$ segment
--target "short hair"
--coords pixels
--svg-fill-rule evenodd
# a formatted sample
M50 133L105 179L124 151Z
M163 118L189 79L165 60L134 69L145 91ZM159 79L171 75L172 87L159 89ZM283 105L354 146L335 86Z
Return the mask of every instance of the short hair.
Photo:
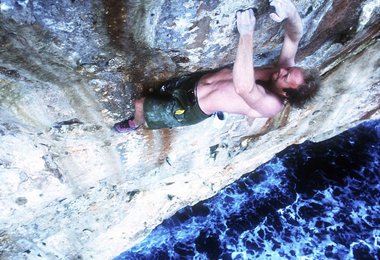
M295 107L302 108L304 105L315 97L321 85L321 78L318 70L314 69L302 69L304 79L304 83L300 85L297 89L289 88L283 90L287 95L287 100L289 104Z

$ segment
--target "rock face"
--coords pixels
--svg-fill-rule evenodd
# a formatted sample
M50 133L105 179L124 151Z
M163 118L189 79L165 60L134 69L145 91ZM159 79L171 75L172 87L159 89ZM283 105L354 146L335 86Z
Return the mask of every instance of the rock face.
M317 98L302 111L287 107L282 114L272 119L252 119L230 114L224 122L211 118L197 125L177 129L151 130L141 129L131 134L115 134L110 129L113 123L133 113L133 101L135 97L158 86L163 80L189 72L213 69L233 62L238 35L234 24L236 11L254 6L257 10L257 22L255 36L255 65L261 65L274 61L280 52L282 37L281 26L269 20L270 5L265 1L161 1L109 0L100 1L4 0L0 3L1 12L0 21L0 88L0 206L0 259L32 258L36 257L66 259L107 259L118 254L139 241L156 225L180 208L211 196L220 189L258 166L289 145L309 139L313 141L324 140L365 120L379 119L380 74L379 65L379 20L380 4L378 0L354 1L341 0L295 1L304 23L305 31L297 60L300 65L318 67L324 75L323 87Z

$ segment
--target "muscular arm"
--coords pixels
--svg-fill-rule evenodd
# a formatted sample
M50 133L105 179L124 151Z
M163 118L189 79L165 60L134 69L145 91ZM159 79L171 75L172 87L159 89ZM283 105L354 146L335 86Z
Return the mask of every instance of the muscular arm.
M255 17L252 9L251 9L240 12L240 10L237 14L237 25L240 36L238 45L237 50L236 57L233 68L233 81L236 93L242 97L250 106L254 105L254 104L261 96L255 82L253 62L253 33L255 25Z
M279 22L285 21L284 27L285 31L284 41L278 63L278 66L283 67L290 67L295 65L295 56L298 48L299 42L303 34L303 28L302 21L296 8L293 3L289 0L273 0L269 3L276 9L276 12L269 15L274 21Z
M265 89L261 86L256 84L254 75L253 56L253 33L255 25L255 18L252 9L237 13L237 25L240 36L235 61L233 68L233 80L235 91L253 110L246 113L256 117L270 117L278 113L283 107L281 102L273 95L266 93Z
M236 57L233 68L233 79L235 90L239 95L244 94L248 94L253 91L255 91L255 81L253 63L253 31L248 33L240 34Z

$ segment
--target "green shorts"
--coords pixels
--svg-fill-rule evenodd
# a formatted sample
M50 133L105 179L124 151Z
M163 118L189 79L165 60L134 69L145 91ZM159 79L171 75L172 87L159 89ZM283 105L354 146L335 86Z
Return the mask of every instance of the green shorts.
M191 125L192 125L200 122L211 116L204 113L199 106L196 94L196 86L200 78L204 74L195 74L191 76L184 76L178 79L172 80L164 83L160 90L159 95L145 97L143 109L145 121L150 129L155 129L168 128Z

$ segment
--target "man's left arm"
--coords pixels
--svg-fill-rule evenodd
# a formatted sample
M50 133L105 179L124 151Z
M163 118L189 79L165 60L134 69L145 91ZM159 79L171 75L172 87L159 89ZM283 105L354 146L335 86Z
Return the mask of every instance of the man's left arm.
M303 34L303 28L302 21L296 8L293 3L289 0L273 0L269 3L276 9L275 13L271 13L270 16L274 21L279 22L285 21L284 27L285 31L284 41L278 63L278 66L283 67L290 67L295 65L295 58L299 43L301 38Z
M267 93L261 85L256 84L253 62L253 36L256 20L253 10L249 9L250 10L240 11L237 14L237 25L240 36L235 61L233 68L233 83L235 88L235 92L240 96L251 109L251 113L250 116L255 117L271 117L278 113L283 107L283 105L278 98L273 95Z

